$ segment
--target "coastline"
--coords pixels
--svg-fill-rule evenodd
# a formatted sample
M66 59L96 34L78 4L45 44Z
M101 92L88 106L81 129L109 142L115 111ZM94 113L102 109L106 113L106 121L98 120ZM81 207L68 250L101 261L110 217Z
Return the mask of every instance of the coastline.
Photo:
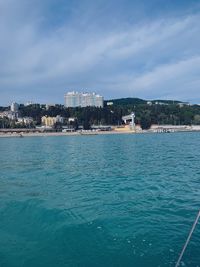
M115 130L111 131L93 132L84 132L86 133L75 132L65 133L61 132L57 132L33 133L16 133L10 134L12 133L6 133L0 134L0 138L15 138L32 137L42 137L59 136L87 136L104 135L121 134L136 134L136 132L132 131L114 131Z
M86 136L105 135L113 135L120 134L118 135L129 134L161 134L161 132L156 132L151 130L133 131L127 130L121 131L113 130L112 131L108 131L88 132L70 132L66 133L60 132L41 132L33 133L35 132L27 133L0 133L0 138L15 138L34 137L44 137L63 136ZM173 131L169 133L172 133L189 132L200 132L200 130L194 129L187 129L183 130L179 130ZM170 132L166 132L167 133L168 133Z

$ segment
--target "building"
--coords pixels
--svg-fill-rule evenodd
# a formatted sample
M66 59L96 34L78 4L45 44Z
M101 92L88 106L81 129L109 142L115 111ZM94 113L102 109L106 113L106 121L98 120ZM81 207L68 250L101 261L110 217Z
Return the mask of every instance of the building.
M30 101L29 101L25 103L25 106L29 106L34 104L34 102Z
M46 104L45 106L46 110L47 110L52 107L55 107L55 104Z
M41 118L42 124L42 125L50 127L52 127L57 123L62 123L64 122L64 118L59 115L55 116L57 117L50 117L44 116Z
M85 107L90 106L99 107L103 107L103 101L104 101L103 97L95 93L82 93L76 92L72 91L74 92L69 92L65 94L64 99L65 97L65 107Z
M9 112L3 111L5 112L0 112L0 118L5 118L6 117L7 119L8 115Z
M107 102L107 106L112 106L113 104L113 102Z
M69 123L73 122L72 123L76 121L78 119L74 117L70 117L69 116L68 121Z
M10 120L17 120L18 116L18 112L6 111L2 112L0 114L1 119L2 118L8 118Z
M19 106L16 102L14 102L12 103L10 108L11 112L18 112Z
M29 125L33 123L33 118L31 117L20 117L17 119L18 123L22 124Z
M188 102L182 102L178 103L178 106L181 108L186 106L190 106L190 103Z

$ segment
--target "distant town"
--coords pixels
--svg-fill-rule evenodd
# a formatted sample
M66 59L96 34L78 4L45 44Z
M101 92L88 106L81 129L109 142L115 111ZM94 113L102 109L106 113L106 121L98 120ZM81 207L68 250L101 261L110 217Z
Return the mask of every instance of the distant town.
M0 107L0 131L1 135L5 134L32 133L75 133L90 133L109 132L126 133L131 132L135 133L148 132L167 132L200 130L200 105L191 105L190 103L170 100L156 100L148 101L137 98L127 98L108 100L104 100L104 97L95 93L88 93L71 91L73 92L67 92L64 96L64 105L58 104L38 104L30 101L24 104L14 102L8 107Z

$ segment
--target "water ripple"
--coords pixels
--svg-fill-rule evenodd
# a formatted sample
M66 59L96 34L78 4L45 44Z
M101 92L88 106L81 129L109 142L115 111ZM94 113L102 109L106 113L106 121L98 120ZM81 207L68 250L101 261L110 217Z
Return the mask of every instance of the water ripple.
M175 263L199 208L200 178L199 164L200 152L200 133L176 133L168 135L112 135L84 137L62 137L10 139L0 139L0 163L0 266L10 267L33 266L45 267L82 266L92 267L99 266L133 266L137 267L156 266L174 266ZM199 247L200 241L200 230L198 226L184 256L184 266L198 266L200 259Z

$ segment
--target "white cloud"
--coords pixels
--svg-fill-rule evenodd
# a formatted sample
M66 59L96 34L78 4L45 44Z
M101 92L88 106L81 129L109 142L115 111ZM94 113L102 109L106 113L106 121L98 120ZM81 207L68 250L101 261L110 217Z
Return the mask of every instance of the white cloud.
M200 80L199 76L200 72L200 56L196 57L193 57L186 60L182 60L175 63L157 66L156 68L151 71L141 75L137 78L133 79L129 85L133 88L135 88L135 92L139 92L148 93L148 91L156 91L154 92L150 93L155 96L155 92L161 97L168 97L179 96L180 98L184 96L189 97L195 99L195 97L199 97L199 92ZM190 94L196 92L196 95Z
M200 100L199 83L198 75L200 71L199 66L200 49L199 45L200 41L199 14L161 19L148 22L141 21L136 24L127 23L126 27L112 28L103 24L101 28L90 26L91 21L84 16L81 26L77 23L75 17L59 25L47 27L47 20L44 16L44 10L40 10L39 6L28 6L24 0L20 0L21 5L12 0L4 1L0 0L0 55L1 59L0 78L0 92L5 100L14 97L28 99L38 92L43 100L47 96L49 101L62 99L65 88L76 87L75 89L86 87L95 88L107 97L137 95L148 98L159 96L168 97L189 98L191 89Z

